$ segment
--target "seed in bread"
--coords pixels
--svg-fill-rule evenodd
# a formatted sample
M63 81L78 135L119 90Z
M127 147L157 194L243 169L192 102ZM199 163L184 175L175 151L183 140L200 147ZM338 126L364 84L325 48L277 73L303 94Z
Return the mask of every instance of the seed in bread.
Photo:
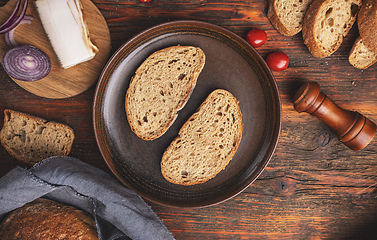
M231 93L225 90L219 89L212 92L201 105L196 113L190 117L180 130L178 136L164 152L161 163L161 171L165 179L172 183L184 185L191 185L205 182L214 177L223 169L226 167L236 152L241 141L243 129L242 116L237 100Z
M346 36L353 25L357 17L357 13L361 4L361 0L350 0L346 1L342 0L314 0L307 11L304 20L302 32L304 42L313 56L320 58L327 57L336 51L342 43L345 36Z
M350 52L349 57L349 62L355 67L361 69L365 69L377 62L377 53L369 49L364 43L361 37L358 37L355 42Z
M47 120L24 113L7 109L4 112L4 123L0 133L0 140L2 145L12 156L18 160L26 163L32 165L46 158L53 156L66 156L70 153L75 136L73 130L67 125L55 122L48 122Z
M50 200L40 198L17 209L8 214L0 225L0 235L2 240L6 240L25 239L29 240L50 239L71 239L94 240L99 240L94 220L91 215L79 209Z
M292 0L288 1L284 0L269 0L268 11L267 16L271 23L280 34L287 36L292 36L296 34L302 30L303 21L306 12L313 0Z
M358 17L358 26L360 35L363 40L364 44L371 50L375 52L377 52L377 30L376 32L377 26L377 4L376 0L364 0L360 9Z
M203 68L205 63L205 54L200 48L191 46L173 46L158 51L149 56L140 66L131 80L125 99L125 108L128 121L132 131L139 137L145 140L153 140L163 135L173 123L177 117L178 111L182 109L188 100L196 84L197 79Z

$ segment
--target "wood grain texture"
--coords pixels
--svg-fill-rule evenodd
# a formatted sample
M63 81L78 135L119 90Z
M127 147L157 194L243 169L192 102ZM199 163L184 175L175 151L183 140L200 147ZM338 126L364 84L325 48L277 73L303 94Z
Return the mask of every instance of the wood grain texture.
M313 58L302 41L302 37L300 33L292 37L283 37L273 28L266 16L267 1L251 0L247 1L213 0L191 1L153 0L149 3L141 3L137 0L124 1L97 0L93 1L105 18L109 26L113 46L112 53L119 47L138 33L159 23L175 20L200 20L216 24L234 32L244 38L248 30L255 27L265 30L268 36L268 42L256 50L265 58L270 52L279 51L286 52L290 59L289 69L273 73L277 81L282 101L282 129L278 145L274 155L266 169L258 179L242 193L224 203L201 209L183 209L169 208L151 203L152 208L172 232L177 239L375 239L377 235L377 141L376 137L364 150L354 152L338 141L331 129L318 119L305 113L298 114L294 109L292 102L293 95L304 82L315 81L319 83L322 91L343 109L358 111L376 123L377 119L377 63L366 70L357 69L348 63L348 54L358 34L357 25L353 27L338 50L331 56L323 59ZM100 154L94 138L91 116L94 86L87 91L72 98L56 100L41 98L29 93L18 86L1 69L0 74L0 124L2 124L3 109L10 108L68 124L75 130L76 138L70 155L109 171ZM19 164L0 146L0 177Z
M48 55L52 64L50 73L44 78L40 80L32 82L22 81L12 78L17 84L26 90L38 96L54 99L66 98L78 95L86 90L96 83L102 69L105 65L109 56L111 45L110 34L105 20L94 4L89 0L82 0L84 18L87 23L90 38L93 43L99 50L94 58L90 60L67 69L63 69L49 41L40 21L35 5L35 0L28 2L28 8L25 14L34 17L30 24L21 24L16 30L14 34L15 41L19 44L30 44L40 49ZM18 0L12 0L0 9L0 21L5 21L7 16L9 16L13 10L15 5ZM4 55L5 51L9 49L2 35L0 39L0 59Z

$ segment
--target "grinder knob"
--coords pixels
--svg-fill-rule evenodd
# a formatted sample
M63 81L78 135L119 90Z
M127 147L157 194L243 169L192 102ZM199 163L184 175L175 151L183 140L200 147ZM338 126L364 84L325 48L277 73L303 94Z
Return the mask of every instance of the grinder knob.
M295 110L299 112L306 112L317 117L327 124L335 133L340 141L353 150L356 151L363 149L373 138L377 130L377 125L358 112L345 110L339 107L322 92L321 93L319 84L315 82L304 83L296 93L293 100Z

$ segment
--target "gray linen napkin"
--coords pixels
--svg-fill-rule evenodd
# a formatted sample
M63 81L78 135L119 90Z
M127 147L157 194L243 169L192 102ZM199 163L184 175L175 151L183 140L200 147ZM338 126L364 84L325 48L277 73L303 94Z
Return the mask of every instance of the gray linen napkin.
M51 157L37 164L28 170L20 167L17 167L0 179L0 223L7 213L29 202L41 197L48 198L86 211L94 217L97 227L100 240L127 239L155 240L160 239L168 240L174 238L171 233L148 205L136 193L120 184L112 178L105 172L95 167L85 163L77 159L69 157Z

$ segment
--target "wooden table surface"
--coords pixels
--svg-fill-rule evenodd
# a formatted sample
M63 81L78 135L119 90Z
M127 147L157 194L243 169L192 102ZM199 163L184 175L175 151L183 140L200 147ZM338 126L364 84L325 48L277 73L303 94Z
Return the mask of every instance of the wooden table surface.
M283 51L290 57L289 68L282 72L274 72L282 102L282 126L280 138L275 152L268 166L258 179L244 191L228 201L214 206L197 209L181 209L162 206L148 202L177 239L377 239L377 137L362 151L354 152L340 142L329 127L313 116L295 111L292 104L292 97L301 84L308 81L315 81L319 83L323 92L342 108L360 112L371 120L377 123L377 64L365 70L356 69L348 63L348 55L353 43L358 35L358 30L355 24L336 53L326 58L319 59L312 56L303 43L301 33L291 37L282 36L272 26L266 16L267 8L267 0L194 0L190 1L154 0L148 3L142 3L137 0L93 0L95 4L104 16L110 29L113 53L124 43L138 33L157 24L177 20L198 20L215 24L225 28L244 38L250 28L261 28L268 33L268 42L256 50L265 58L270 52ZM75 157L109 172L96 144L92 120L92 107L95 85L80 95L66 99L55 100L38 97L24 90L11 80L1 67L0 72L0 126L3 122L3 110L7 108L24 112L70 125L75 131L76 137L70 156ZM0 146L0 178L17 165L22 165L8 154L4 148ZM0 0L0 5L4 5L7 0Z

